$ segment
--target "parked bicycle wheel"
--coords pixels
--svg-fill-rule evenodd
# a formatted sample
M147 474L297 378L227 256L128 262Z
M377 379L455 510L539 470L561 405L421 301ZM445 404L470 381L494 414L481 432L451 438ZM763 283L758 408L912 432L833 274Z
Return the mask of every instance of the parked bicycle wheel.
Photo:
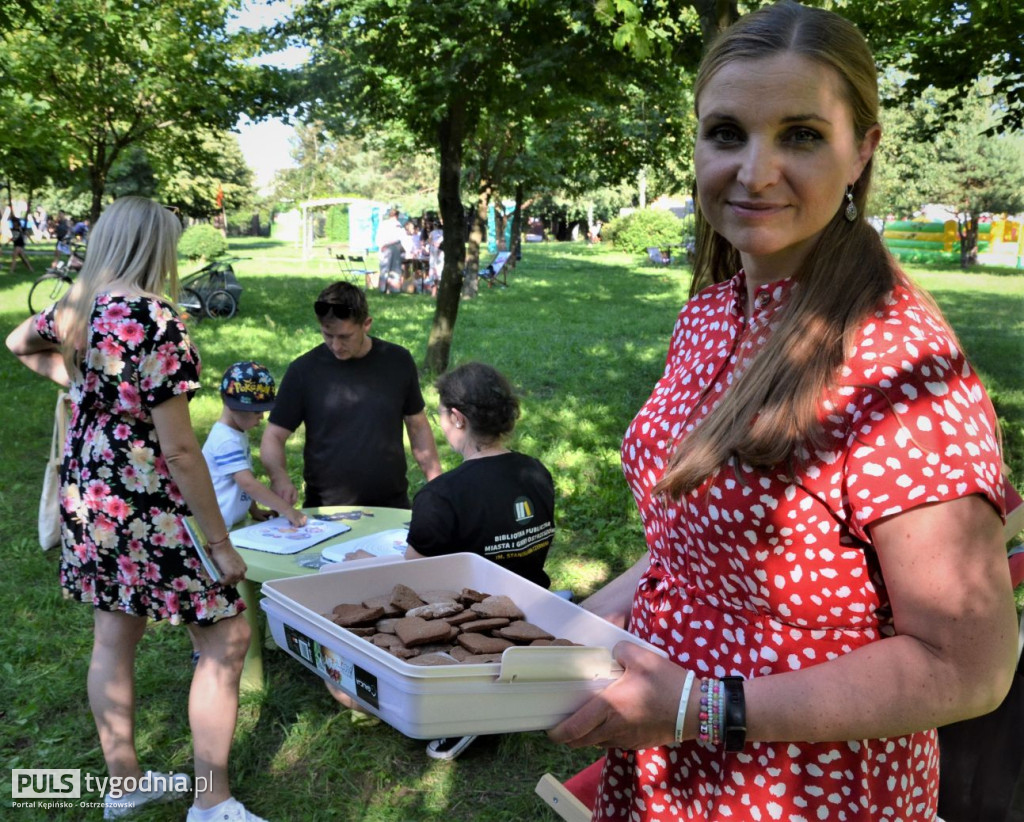
M32 315L62 298L71 287L73 279L60 273L47 273L38 278L30 289L28 297L28 307Z
M207 316L214 319L229 319L234 316L237 310L237 301L229 292L223 289L218 289L209 293L206 297L205 304Z
M206 314L206 308L203 299L197 290L188 287L180 289L178 300L178 310L183 319L191 319L197 322L201 321Z

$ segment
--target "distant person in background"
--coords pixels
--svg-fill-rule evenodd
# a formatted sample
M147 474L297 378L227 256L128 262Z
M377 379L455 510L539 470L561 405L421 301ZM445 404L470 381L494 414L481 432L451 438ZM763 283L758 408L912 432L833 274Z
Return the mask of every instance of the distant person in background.
M443 232L442 226L439 218L431 216L427 228L427 243L429 255L428 275L424 285L424 290L432 296L436 296L438 286L440 282L444 267Z
M50 239L49 228L49 218L45 209L41 206L37 206L34 212L33 219L35 230L32 239L33 242L38 242Z
M71 224L67 216L63 211L59 211L54 223L53 230L53 235L56 241L53 264L58 264L62 255L67 256L71 256Z
M71 237L79 242L85 242L87 241L90 228L90 222L88 218L82 220L75 223L71 229Z
M11 275L15 272L16 265L19 259L31 273L33 270L25 249L27 229L24 220L16 216L12 211L9 218L9 223L12 246L12 256L10 270Z
M378 287L381 293L397 293L401 291L403 250L402 244L405 232L399 220L399 209L397 205L393 205L388 208L386 217L379 226L377 234L379 271Z
M403 291L411 291L418 292L422 290L422 285L425 278L428 260L420 230L415 220L410 219L405 223L402 242L403 256Z

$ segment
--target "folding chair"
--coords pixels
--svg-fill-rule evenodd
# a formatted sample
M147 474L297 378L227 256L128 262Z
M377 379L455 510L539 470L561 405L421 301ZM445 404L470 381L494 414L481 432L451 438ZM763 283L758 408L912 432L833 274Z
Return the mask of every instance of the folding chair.
M1024 759L1024 735L1019 731L1024 723L1024 669L1021 664L1024 647L1024 620L1018 632L1018 666L1010 692L1000 707L993 713L939 728L940 759L939 818L944 822L1012 822L1017 819L1008 812L1021 776ZM599 779L606 758L602 757L563 783L549 773L543 774L534 791L566 822L589 822L596 799ZM1024 498L1007 483L1006 499L1007 515L1003 533L1007 543L1024 529ZM1011 579L1014 588L1024 581L1024 544L1008 551Z
M549 773L544 774L534 790L555 812L559 817L567 822L589 822L592 816L592 807L595 802L600 775L605 759L602 757L563 784Z
M508 286L505 270L506 265L511 258L511 252L498 252L493 259L479 274L480 278L486 280L491 287L498 283L500 277L500 284L506 287Z
M327 247L328 254L336 260L343 278L347 279L353 276L353 272L350 264L345 254L336 251L331 247Z
M361 276L364 278L365 288L368 290L376 289L378 272L368 267L364 255L348 255L347 259L350 269L351 274L356 278Z
M671 256L664 253L661 248L655 247L648 247L647 252L650 262L659 267L665 267L670 265L672 261Z

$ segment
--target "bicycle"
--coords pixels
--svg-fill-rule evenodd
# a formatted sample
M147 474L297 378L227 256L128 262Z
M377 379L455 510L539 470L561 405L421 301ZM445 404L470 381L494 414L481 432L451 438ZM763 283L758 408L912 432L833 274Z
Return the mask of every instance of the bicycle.
M51 304L61 299L67 292L73 283L74 279L84 262L86 246L82 244L76 244L71 247L69 256L67 260L60 260L51 265L33 284L28 294L28 305L30 314L34 314Z
M178 304L182 311L198 320L205 316L214 319L230 319L237 313L239 300L243 288L237 279L231 263L246 258L232 257L212 261L197 271L181 280Z

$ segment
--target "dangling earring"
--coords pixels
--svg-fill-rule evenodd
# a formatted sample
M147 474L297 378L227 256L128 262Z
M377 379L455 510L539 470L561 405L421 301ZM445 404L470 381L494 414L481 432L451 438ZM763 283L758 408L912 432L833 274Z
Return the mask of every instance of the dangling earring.
M853 185L848 185L845 195L847 202L844 213L845 218L848 222L852 222L856 220L858 216L858 209L853 200Z

